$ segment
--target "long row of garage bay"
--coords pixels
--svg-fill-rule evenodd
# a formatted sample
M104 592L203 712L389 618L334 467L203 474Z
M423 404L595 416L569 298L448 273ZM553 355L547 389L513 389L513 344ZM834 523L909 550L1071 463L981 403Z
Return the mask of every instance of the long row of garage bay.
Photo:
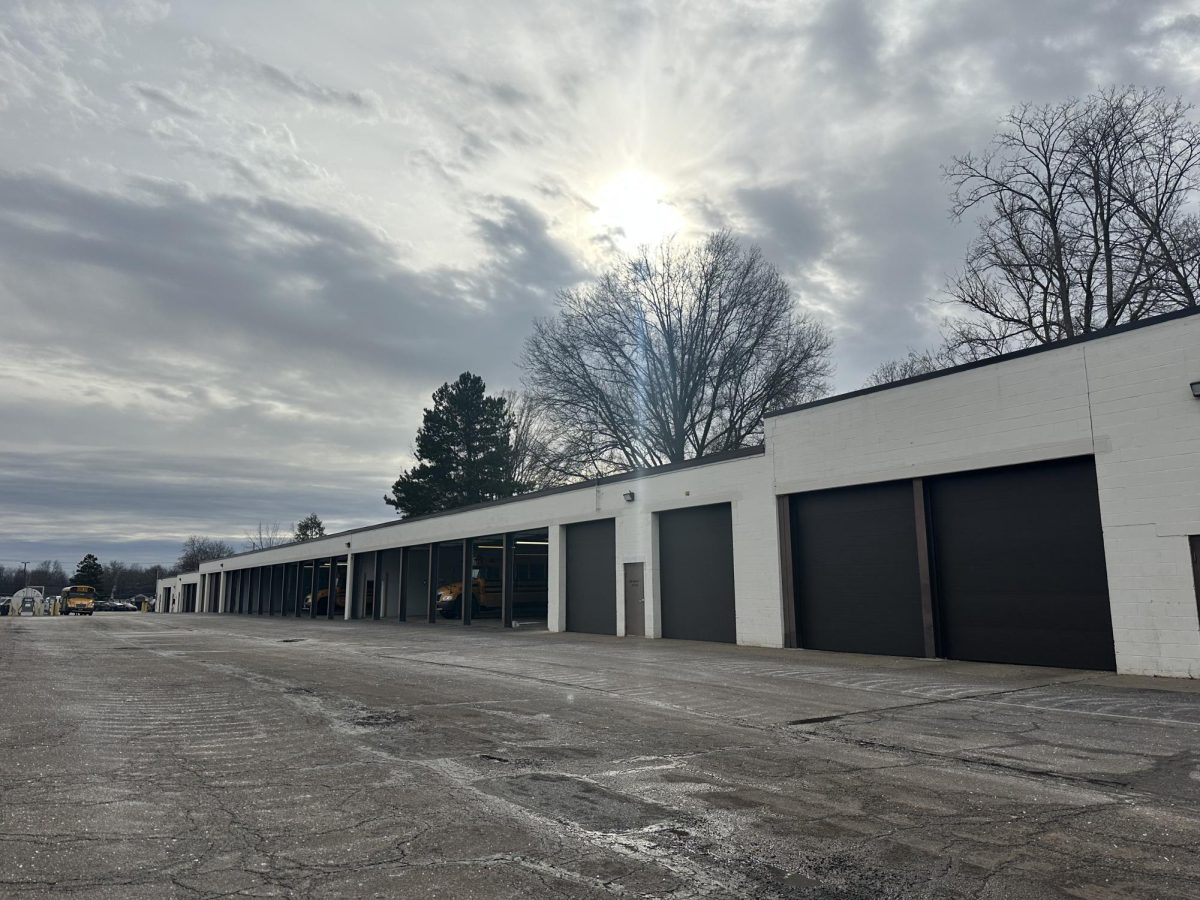
M1190 314L782 411L767 419L763 446L414 519L402 520L204 563L198 571L162 581L160 608L295 618L360 619L428 626L515 627L867 653L1200 676L1200 402L1189 386L1200 379L1200 316Z

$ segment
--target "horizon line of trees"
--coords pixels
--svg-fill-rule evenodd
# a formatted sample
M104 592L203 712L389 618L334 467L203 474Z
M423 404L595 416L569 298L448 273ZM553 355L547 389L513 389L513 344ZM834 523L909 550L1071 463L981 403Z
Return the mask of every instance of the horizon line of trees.
M86 554L70 575L59 560L47 560L31 563L29 567L0 564L0 595L9 596L27 585L42 588L49 594L58 594L69 584L84 583L95 587L101 598L114 597L121 599L141 594L154 595L158 579L196 570L202 562L225 557L237 552L233 546L224 540L192 534L184 541L175 565L147 565L114 560L103 563L92 553ZM324 525L317 513L311 513L294 524L291 536L283 537L277 524L270 526L259 524L255 544L271 539L275 542L252 545L251 534L247 534L247 549L259 549L284 543L290 540L303 541L326 535Z
M101 597L113 596L123 599L139 594L154 595L157 578L177 574L172 567L123 562L119 560L112 560L102 564L94 554L86 554L72 573L68 573L59 560L46 560L30 564L27 575L23 566L0 564L0 595L11 595L28 585L42 589L49 594L60 594L63 588L72 583L85 583L95 587Z

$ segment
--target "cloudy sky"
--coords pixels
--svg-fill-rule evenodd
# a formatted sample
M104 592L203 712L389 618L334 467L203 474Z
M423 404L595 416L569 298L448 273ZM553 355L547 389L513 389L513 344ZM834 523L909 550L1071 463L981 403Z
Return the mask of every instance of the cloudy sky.
M939 167L953 154L982 146L1005 109L1022 100L1051 101L1113 82L1155 85L1200 101L1200 1L832 0L825 2L402 2L6 0L0 10L0 562L56 557L71 565L85 552L146 563L171 561L188 533L241 539L260 519L288 524L314 510L334 529L387 519L381 496L409 457L422 406L435 386L470 368L496 389L520 384L515 362L532 319L550 309L555 291L585 278L634 242L728 227L760 246L794 283L799 303L834 328L837 389L855 389L880 360L933 341L943 309L930 301L970 240L970 226L949 221Z

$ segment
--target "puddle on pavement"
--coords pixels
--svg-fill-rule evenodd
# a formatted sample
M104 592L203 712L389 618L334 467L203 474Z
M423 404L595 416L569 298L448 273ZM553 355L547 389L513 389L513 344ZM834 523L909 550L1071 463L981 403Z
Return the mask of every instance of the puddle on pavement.
M533 773L503 778L487 779L474 783L483 791L510 801L547 817L574 822L592 831L620 832L638 829L677 817L675 812L661 805L620 794L585 780L563 775Z

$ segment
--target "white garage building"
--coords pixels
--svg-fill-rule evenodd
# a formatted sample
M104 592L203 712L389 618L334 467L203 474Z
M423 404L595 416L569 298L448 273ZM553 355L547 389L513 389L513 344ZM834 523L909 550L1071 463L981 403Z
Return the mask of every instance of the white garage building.
M355 618L501 626L544 617L548 629L1073 667L1161 675L1200 677L1200 314L1190 311L1113 331L783 410L768 417L764 447L377 526L204 563L199 571L158 582L159 609L286 617ZM468 603L452 595L466 570L476 586Z

